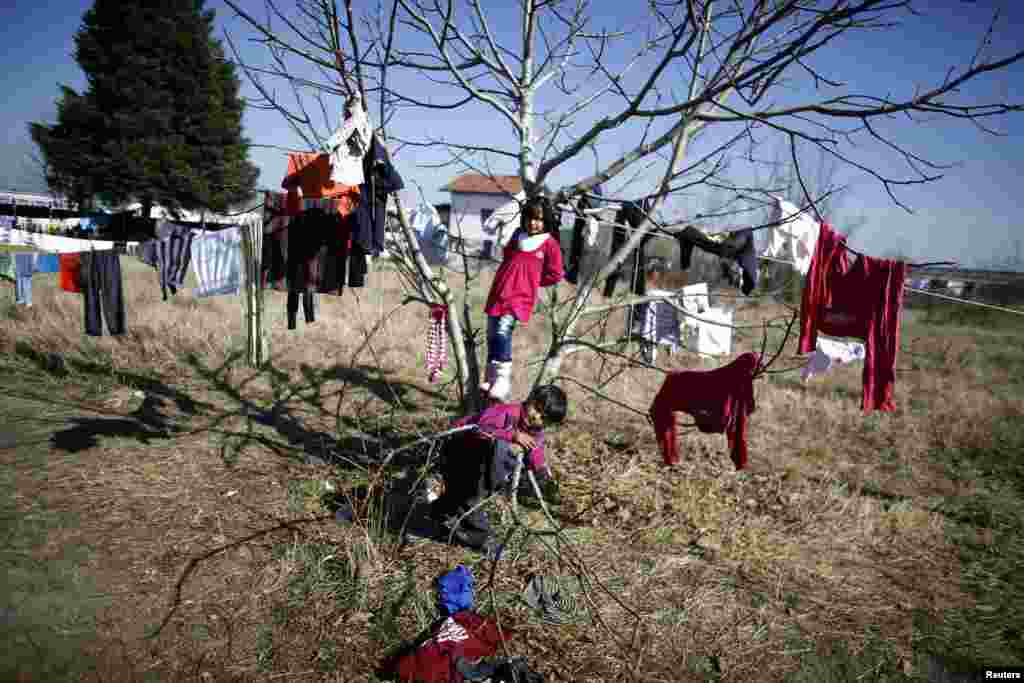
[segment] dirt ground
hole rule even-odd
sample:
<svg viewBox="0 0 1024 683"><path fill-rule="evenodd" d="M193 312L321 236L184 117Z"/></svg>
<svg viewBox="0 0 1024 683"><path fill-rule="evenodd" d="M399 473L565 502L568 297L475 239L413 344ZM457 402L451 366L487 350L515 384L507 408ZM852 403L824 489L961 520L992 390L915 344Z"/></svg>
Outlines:
<svg viewBox="0 0 1024 683"><path fill-rule="evenodd" d="M647 423L621 407L575 393L570 422L550 437L550 457L561 486L560 541L548 541L544 515L531 509L517 528L501 504L492 511L508 544L497 565L475 553L426 539L403 543L370 508L358 508L353 523L338 523L323 496L326 481L343 495L411 475L414 465L379 470L366 464L389 447L441 428L452 414L452 386L428 383L418 363L420 321L400 318L367 346L358 335L395 301L324 302L319 326L298 337L272 320L273 364L259 372L244 368L221 302L186 300L160 305L143 272L131 303L140 315L126 339L82 340L78 306L65 292L43 290L32 313L8 308L0 341L0 467L3 472L6 581L0 606L10 653L2 675L13 680L288 680L373 681L383 654L422 631L433 619L432 579L461 561L479 578L481 607L514 633L513 647L553 681L900 680L926 672L926 637L953 651L940 624L972 623L986 633L961 659L1001 653L1006 664L1021 663L1024 641L1007 615L1020 601L1019 585L1001 562L1015 562L1020 471L999 455L1024 444L1019 427L1024 392L1014 374L1022 360L995 332L936 332L925 324L907 326L896 413L866 417L859 412L860 368L848 368L811 386L780 374L758 385L749 472L733 472L722 437L686 432L681 439L682 464L663 469ZM535 573L585 576L590 588L577 596L588 617L581 623L554 627L541 623L520 598L525 579ZM607 380L606 392L642 408L662 377L654 372ZM574 358L565 372L593 383L602 370L591 359ZM544 330L537 327L517 339L519 358L542 349ZM665 356L667 367L689 361Z"/></svg>

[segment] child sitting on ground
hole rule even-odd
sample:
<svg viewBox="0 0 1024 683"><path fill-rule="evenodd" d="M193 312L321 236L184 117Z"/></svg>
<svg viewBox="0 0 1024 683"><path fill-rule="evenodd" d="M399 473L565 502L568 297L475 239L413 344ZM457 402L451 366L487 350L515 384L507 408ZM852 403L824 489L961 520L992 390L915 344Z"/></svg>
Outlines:
<svg viewBox="0 0 1024 683"><path fill-rule="evenodd" d="M485 307L488 318L487 330L488 360L485 382L480 387L493 400L504 401L511 389L512 349L512 333L517 323L527 323L536 304L538 288L556 285L563 277L563 263L560 245L551 233L545 231L543 208L539 202L532 202L525 207L522 217L522 227L513 234L503 252L503 260L495 274Z"/></svg>
<svg viewBox="0 0 1024 683"><path fill-rule="evenodd" d="M491 528L485 512L481 509L474 510L459 522L459 518L494 492L510 492L518 451L524 453L524 467L534 472L539 485L551 497L554 482L544 457L544 427L562 423L567 411L567 397L561 389L550 384L535 388L524 403L495 404L480 413L456 420L455 426L474 424L478 429L449 439L441 458L440 467L445 486L444 493L431 504L431 518L441 524L446 535L455 530L453 538L461 543L477 548L483 548L489 539ZM520 495L533 492L526 474L521 477Z"/></svg>

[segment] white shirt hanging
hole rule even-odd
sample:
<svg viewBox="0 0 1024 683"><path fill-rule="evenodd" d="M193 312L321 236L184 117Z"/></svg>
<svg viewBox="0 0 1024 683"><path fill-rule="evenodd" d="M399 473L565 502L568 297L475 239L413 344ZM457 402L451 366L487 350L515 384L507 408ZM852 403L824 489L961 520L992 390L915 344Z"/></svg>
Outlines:
<svg viewBox="0 0 1024 683"><path fill-rule="evenodd" d="M687 325L690 329L688 348L692 351L707 355L728 355L731 351L731 344L733 317L733 310L722 307L707 308L700 316L700 320L687 318Z"/></svg>
<svg viewBox="0 0 1024 683"><path fill-rule="evenodd" d="M795 205L779 197L775 197L776 202L768 222L780 224L774 227L754 231L755 247L759 256L766 256L783 260L792 261L799 272L804 276L808 272L820 230L820 224L805 211L800 211Z"/></svg>
<svg viewBox="0 0 1024 683"><path fill-rule="evenodd" d="M809 355L807 363L802 372L802 380L806 381L815 375L825 373L834 366L865 360L865 346L862 342L846 341L827 338L819 335L817 339L815 351Z"/></svg>
<svg viewBox="0 0 1024 683"><path fill-rule="evenodd" d="M351 105L351 117L342 120L342 124L326 143L332 166L331 181L349 186L358 186L364 182L363 165L363 158L369 149L372 133L372 129L368 115L364 109L360 98L356 98Z"/></svg>

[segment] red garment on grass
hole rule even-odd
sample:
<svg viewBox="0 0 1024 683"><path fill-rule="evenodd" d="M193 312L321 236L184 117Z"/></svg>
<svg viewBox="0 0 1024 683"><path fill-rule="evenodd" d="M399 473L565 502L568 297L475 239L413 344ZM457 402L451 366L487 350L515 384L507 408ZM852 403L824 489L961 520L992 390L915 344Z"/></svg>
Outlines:
<svg viewBox="0 0 1024 683"><path fill-rule="evenodd" d="M464 610L441 622L432 636L413 651L400 656L386 668L395 673L401 681L420 683L463 683L464 677L456 668L456 659L461 657L471 661L495 655L499 642L509 637L509 631L499 632L496 624L470 610Z"/></svg>
<svg viewBox="0 0 1024 683"><path fill-rule="evenodd" d="M733 461L737 469L743 469L747 463L746 426L747 415L755 411L752 376L760 361L759 354L747 352L741 355L728 365L709 371L682 371L669 373L650 408L657 439L666 465L678 463L675 410L685 412L694 417L700 431L706 433L725 433Z"/></svg>
<svg viewBox="0 0 1024 683"><path fill-rule="evenodd" d="M561 249L558 242L550 236L534 251L522 251L519 246L519 239L526 231L518 231L509 241L503 252L503 260L496 272L485 306L485 313L489 316L514 315L517 321L524 323L528 322L536 302L538 289L556 284L564 277Z"/></svg>
<svg viewBox="0 0 1024 683"><path fill-rule="evenodd" d="M63 253L59 254L59 285L62 290L73 293L82 293L81 276L81 264L80 253Z"/></svg>
<svg viewBox="0 0 1024 683"><path fill-rule="evenodd" d="M907 268L905 262L860 256L850 265L845 236L823 222L802 295L799 353L814 352L818 332L831 336L860 338L865 344L862 405L864 412L893 410L894 367L899 346L901 308Z"/></svg>

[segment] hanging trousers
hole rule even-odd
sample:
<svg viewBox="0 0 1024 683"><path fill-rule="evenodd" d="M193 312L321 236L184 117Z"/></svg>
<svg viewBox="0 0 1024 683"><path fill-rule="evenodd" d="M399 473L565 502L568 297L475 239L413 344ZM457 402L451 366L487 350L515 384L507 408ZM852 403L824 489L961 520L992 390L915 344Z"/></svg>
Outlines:
<svg viewBox="0 0 1024 683"><path fill-rule="evenodd" d="M314 301L314 293L309 291L302 292L294 291L289 291L287 297L287 305L288 329L296 329L298 308L301 301L306 323L309 324L315 322Z"/></svg>
<svg viewBox="0 0 1024 683"><path fill-rule="evenodd" d="M97 252L81 252L81 276L84 306L85 328L86 335L102 336L101 308L110 335L120 335L125 333L125 310L119 254L113 250Z"/></svg>

